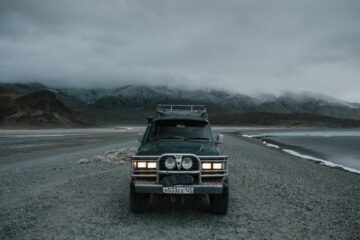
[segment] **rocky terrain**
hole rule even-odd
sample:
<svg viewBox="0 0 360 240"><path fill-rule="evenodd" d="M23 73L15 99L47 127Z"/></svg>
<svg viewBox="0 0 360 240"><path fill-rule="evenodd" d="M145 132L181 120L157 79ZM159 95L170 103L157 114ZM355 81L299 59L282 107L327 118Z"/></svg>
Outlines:
<svg viewBox="0 0 360 240"><path fill-rule="evenodd" d="M17 130L2 132L0 143L0 239L317 239L360 239L360 233L360 175L320 165L313 162L292 156L274 148L269 148L255 140L243 138L232 134L226 134L224 143L221 147L229 157L230 202L228 215L217 216L208 212L209 203L206 195L199 198L185 198L183 202L173 202L170 197L153 197L148 210L143 214L138 215L131 212L129 206L130 164L126 155L130 154L136 146L136 132L125 132L115 129L86 130Z"/></svg>
<svg viewBox="0 0 360 240"><path fill-rule="evenodd" d="M47 90L38 90L28 93L24 93L16 91L5 91L0 89L0 125L7 126L29 127L33 126L44 127L51 127L60 126L71 127L84 125L83 121L59 100L54 92Z"/></svg>
<svg viewBox="0 0 360 240"><path fill-rule="evenodd" d="M160 103L185 104L204 104L208 107L208 111L213 124L242 125L262 125L336 127L360 127L360 104L340 100L326 95L311 93L285 93L279 96L269 95L250 96L218 90L207 89L199 90L189 90L164 86L129 85L113 89L59 88L51 88L37 83L19 84L11 84L1 83L0 88L0 123L7 126L23 124L44 126L45 125L69 126L82 124L103 126L127 123L143 123L146 117L154 114L155 106ZM26 104L18 104L19 99L25 99Z"/></svg>

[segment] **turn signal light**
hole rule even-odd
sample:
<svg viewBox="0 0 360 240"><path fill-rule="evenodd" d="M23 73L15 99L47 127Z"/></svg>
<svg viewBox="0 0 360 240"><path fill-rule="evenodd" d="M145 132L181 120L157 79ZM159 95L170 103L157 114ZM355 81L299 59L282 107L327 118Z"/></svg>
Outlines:
<svg viewBox="0 0 360 240"><path fill-rule="evenodd" d="M157 163L156 162L152 162L138 161L134 161L133 164L133 168L136 169L156 169L157 165Z"/></svg>
<svg viewBox="0 0 360 240"><path fill-rule="evenodd" d="M217 170L221 170L223 167L222 168L222 163L213 163L212 165L213 169Z"/></svg>
<svg viewBox="0 0 360 240"><path fill-rule="evenodd" d="M213 167L211 165L213 164L209 163L202 163L202 169L205 170L209 170Z"/></svg>
<svg viewBox="0 0 360 240"><path fill-rule="evenodd" d="M202 163L202 169L205 170L222 170L223 168L223 163Z"/></svg>

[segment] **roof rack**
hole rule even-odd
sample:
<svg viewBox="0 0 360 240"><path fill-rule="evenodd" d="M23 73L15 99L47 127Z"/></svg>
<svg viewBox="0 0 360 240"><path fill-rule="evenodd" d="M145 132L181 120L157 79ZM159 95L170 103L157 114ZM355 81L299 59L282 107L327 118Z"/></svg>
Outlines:
<svg viewBox="0 0 360 240"><path fill-rule="evenodd" d="M156 116L160 115L173 114L189 114L199 116L208 119L207 111L205 105L182 105L164 104L158 104L157 107L157 111Z"/></svg>

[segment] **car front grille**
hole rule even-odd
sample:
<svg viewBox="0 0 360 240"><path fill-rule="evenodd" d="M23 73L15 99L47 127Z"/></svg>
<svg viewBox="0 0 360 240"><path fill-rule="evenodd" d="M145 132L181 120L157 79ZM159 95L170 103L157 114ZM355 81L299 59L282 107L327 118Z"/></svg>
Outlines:
<svg viewBox="0 0 360 240"><path fill-rule="evenodd" d="M190 169L186 170L181 167L180 170L179 170L176 165L175 168L171 170L174 171L199 171L200 169L199 160L196 158L192 156L183 155L182 158L187 157L191 158L193 162L193 163L192 167ZM159 170L167 171L168 170L165 166L165 159L169 157L175 157L172 155L164 155L166 156L162 156L159 162Z"/></svg>
<svg viewBox="0 0 360 240"><path fill-rule="evenodd" d="M197 156L193 154L170 153L159 156L138 156L132 156L132 161L150 161L158 163L157 169L132 169L132 178L139 179L155 179L156 183L160 183L160 182L164 177L172 175L191 175L193 178L193 183L203 183L201 181L222 179L228 175L227 166L227 156ZM193 166L188 171L182 168L178 169L176 165L174 169L168 170L165 166L165 160L167 157L180 158L190 157L193 161ZM214 162L222 162L224 165L223 169L218 170L212 169L207 170L203 169L201 171L201 163L212 163Z"/></svg>

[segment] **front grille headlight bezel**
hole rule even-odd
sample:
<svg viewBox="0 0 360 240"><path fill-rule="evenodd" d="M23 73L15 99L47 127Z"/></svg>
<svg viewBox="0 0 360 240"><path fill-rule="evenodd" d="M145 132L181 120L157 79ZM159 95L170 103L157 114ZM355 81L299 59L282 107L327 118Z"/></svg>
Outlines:
<svg viewBox="0 0 360 240"><path fill-rule="evenodd" d="M223 163L219 163L215 162L217 163L212 163L212 169L215 170L223 170Z"/></svg>
<svg viewBox="0 0 360 240"><path fill-rule="evenodd" d="M203 162L202 165L202 170L209 171L211 170L220 171L224 170L224 163L222 162Z"/></svg>
<svg viewBox="0 0 360 240"><path fill-rule="evenodd" d="M209 163L205 162L207 163L202 163L202 170L211 170L212 169L212 165L213 164Z"/></svg>
<svg viewBox="0 0 360 240"><path fill-rule="evenodd" d="M147 162L147 168L150 169L157 169L157 162Z"/></svg>
<svg viewBox="0 0 360 240"><path fill-rule="evenodd" d="M164 164L167 170L173 170L176 166L176 161L174 157L173 157L170 156L166 158L164 162Z"/></svg>
<svg viewBox="0 0 360 240"><path fill-rule="evenodd" d="M153 170L157 169L157 162L155 161L148 161L134 160L133 163L133 169L136 170Z"/></svg>
<svg viewBox="0 0 360 240"><path fill-rule="evenodd" d="M187 170L191 169L193 165L193 161L192 158L189 157L185 157L182 159L182 163L181 164L183 169Z"/></svg>

